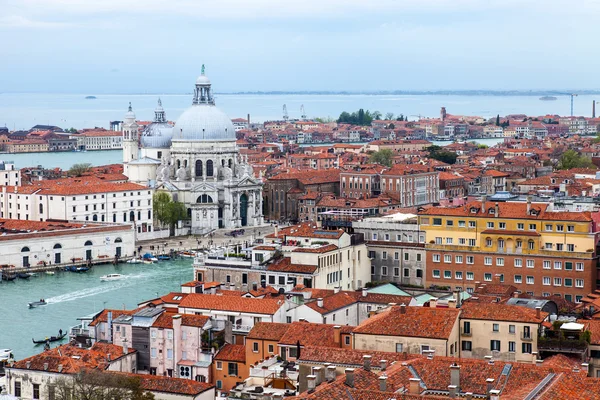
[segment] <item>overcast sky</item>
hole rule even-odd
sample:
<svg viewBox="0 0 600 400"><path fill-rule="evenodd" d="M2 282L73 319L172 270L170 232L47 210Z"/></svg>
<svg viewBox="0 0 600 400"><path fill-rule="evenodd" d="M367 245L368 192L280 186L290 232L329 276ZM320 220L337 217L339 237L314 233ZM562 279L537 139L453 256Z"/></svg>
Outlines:
<svg viewBox="0 0 600 400"><path fill-rule="evenodd" d="M599 89L600 0L199 0L0 0L0 56L0 91L22 92L29 91L89 93L190 93L203 62L217 92L271 90L425 90L448 89Z"/></svg>

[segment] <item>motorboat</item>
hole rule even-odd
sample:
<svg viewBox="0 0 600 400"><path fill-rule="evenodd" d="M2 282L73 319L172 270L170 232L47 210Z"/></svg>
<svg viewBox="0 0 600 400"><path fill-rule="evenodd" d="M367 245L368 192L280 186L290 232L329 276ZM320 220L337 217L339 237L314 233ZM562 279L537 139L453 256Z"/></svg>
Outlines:
<svg viewBox="0 0 600 400"><path fill-rule="evenodd" d="M2 274L2 280L9 281L14 281L17 277L17 275L15 274Z"/></svg>
<svg viewBox="0 0 600 400"><path fill-rule="evenodd" d="M145 264L153 264L154 262L150 260L143 260L142 262Z"/></svg>
<svg viewBox="0 0 600 400"><path fill-rule="evenodd" d="M89 271L90 268L85 266L71 266L66 268L68 271L80 273Z"/></svg>
<svg viewBox="0 0 600 400"><path fill-rule="evenodd" d="M36 301L28 303L29 307L30 308L34 308L40 306L47 305L47 303L45 299L41 299L38 301Z"/></svg>
<svg viewBox="0 0 600 400"><path fill-rule="evenodd" d="M141 260L137 258L133 258L129 260L128 259L127 263L132 264L138 264L142 263L142 260Z"/></svg>
<svg viewBox="0 0 600 400"><path fill-rule="evenodd" d="M45 274L48 275L55 275L55 271L45 271Z"/></svg>
<svg viewBox="0 0 600 400"><path fill-rule="evenodd" d="M124 276L120 274L110 274L102 276L100 278L101 281L113 281L122 279Z"/></svg>
<svg viewBox="0 0 600 400"><path fill-rule="evenodd" d="M158 260L159 259L150 253L145 253L147 254L144 254L142 258L143 258L144 261L148 261L157 262Z"/></svg>
<svg viewBox="0 0 600 400"><path fill-rule="evenodd" d="M158 260L163 261L167 260L171 260L171 257L167 255L160 255L156 258L158 258Z"/></svg>
<svg viewBox="0 0 600 400"><path fill-rule="evenodd" d="M194 251L183 251L179 252L179 254L181 257L192 258L196 256L196 252Z"/></svg>
<svg viewBox="0 0 600 400"><path fill-rule="evenodd" d="M60 335L47 337L46 338L42 340L38 340L32 339L33 343L36 344L44 344L50 342L54 342L63 340L67 334L67 332L65 332L61 334Z"/></svg>
<svg viewBox="0 0 600 400"><path fill-rule="evenodd" d="M28 279L34 275L31 273L19 273L17 274L18 278L23 279Z"/></svg>

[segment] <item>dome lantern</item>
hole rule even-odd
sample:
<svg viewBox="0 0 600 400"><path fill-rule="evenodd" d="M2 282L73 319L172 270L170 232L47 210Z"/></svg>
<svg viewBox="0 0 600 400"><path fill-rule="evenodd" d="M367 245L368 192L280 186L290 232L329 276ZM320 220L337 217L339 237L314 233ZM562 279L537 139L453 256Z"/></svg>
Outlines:
<svg viewBox="0 0 600 400"><path fill-rule="evenodd" d="M203 63L201 71L201 75L197 78L195 86L193 102L194 105L199 104L205 104L214 105L214 99L211 92L211 84L209 79L205 75L205 67Z"/></svg>

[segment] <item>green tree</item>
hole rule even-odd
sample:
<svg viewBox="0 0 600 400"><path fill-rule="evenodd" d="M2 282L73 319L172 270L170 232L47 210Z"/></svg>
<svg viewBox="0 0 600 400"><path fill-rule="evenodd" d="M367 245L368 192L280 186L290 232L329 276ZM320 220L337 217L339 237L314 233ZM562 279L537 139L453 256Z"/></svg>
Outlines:
<svg viewBox="0 0 600 400"><path fill-rule="evenodd" d="M388 125L388 129L395 129L395 125L392 123L391 123Z"/></svg>
<svg viewBox="0 0 600 400"><path fill-rule="evenodd" d="M142 387L141 378L134 376L113 373L96 370L85 370L73 376L56 379L52 384L54 391L56 400L102 400L106 399L117 400L155 400L154 394L145 391Z"/></svg>
<svg viewBox="0 0 600 400"><path fill-rule="evenodd" d="M80 177L84 174L90 171L92 165L89 163L78 163L76 164L75 164L69 169L68 174L71 176L75 176Z"/></svg>
<svg viewBox="0 0 600 400"><path fill-rule="evenodd" d="M350 124L366 126L370 125L373 119L374 119L373 115L376 115L377 112L372 113L363 109L359 109L358 111L351 113L351 114L345 111L341 113L337 121L339 123L346 123Z"/></svg>
<svg viewBox="0 0 600 400"><path fill-rule="evenodd" d="M590 159L582 155L573 149L569 149L561 155L558 163L557 168L563 170L574 168L588 168L593 165Z"/></svg>
<svg viewBox="0 0 600 400"><path fill-rule="evenodd" d="M446 150L439 146L433 145L426 149L429 153L429 157L448 164L452 164L456 163L456 160L458 156L457 153L452 152Z"/></svg>
<svg viewBox="0 0 600 400"><path fill-rule="evenodd" d="M374 163L378 163L385 166L390 167L392 166L393 160L394 155L392 150L390 149L383 149L379 151L374 153L370 155L370 161Z"/></svg>
<svg viewBox="0 0 600 400"><path fill-rule="evenodd" d="M388 120L393 120L394 118L394 113L390 112L388 112L387 114L386 112L385 119Z"/></svg>
<svg viewBox="0 0 600 400"><path fill-rule="evenodd" d="M156 192L153 197L153 208L154 218L163 226L168 226L170 230L170 234L174 235L175 224L179 221L188 219L187 211L184 204L180 202L173 201L170 195L165 192Z"/></svg>
<svg viewBox="0 0 600 400"><path fill-rule="evenodd" d="M382 116L382 113L378 111L375 111L371 113L371 116L373 120L380 120Z"/></svg>
<svg viewBox="0 0 600 400"><path fill-rule="evenodd" d="M499 113L496 118L496 126L500 126L500 120Z"/></svg>

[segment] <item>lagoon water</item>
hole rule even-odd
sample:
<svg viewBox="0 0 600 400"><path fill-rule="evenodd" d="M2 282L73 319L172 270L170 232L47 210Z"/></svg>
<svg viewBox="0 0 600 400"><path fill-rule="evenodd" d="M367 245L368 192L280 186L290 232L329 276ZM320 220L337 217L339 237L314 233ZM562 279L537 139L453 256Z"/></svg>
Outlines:
<svg viewBox="0 0 600 400"><path fill-rule="evenodd" d="M282 106L286 104L290 118L301 118L300 108L304 105L308 118L327 117L337 118L342 111L354 111L360 108L382 112L408 115L410 119L417 119L419 115L427 117L439 116L440 107L445 106L449 114L470 115L493 117L497 115L517 114L540 115L551 114L570 115L570 96L560 96L554 101L541 101L538 96L477 96L455 95L296 95L216 94L216 104L232 118L251 116L251 121L260 122L282 118ZM130 101L139 120L152 120L157 98L161 98L168 119L175 120L191 104L192 94L129 94L97 95L97 99L89 100L82 94L9 93L0 93L0 126L7 126L10 130L28 129L37 124L55 125L64 128L75 128L108 127L109 121L122 120ZM591 115L592 100L599 96L583 95L575 98L575 115Z"/></svg>
<svg viewBox="0 0 600 400"><path fill-rule="evenodd" d="M77 318L91 314L104 308L123 309L133 309L140 302L167 294L172 291L178 292L181 284L193 279L192 259L173 260L151 264L137 264L103 265L96 266L86 273L58 272L54 275L40 274L27 280L16 279L12 282L0 281L0 301L2 305L0 315L0 348L11 348L17 360L42 352L43 345L34 346L32 338L37 340L58 334L59 329L65 331L78 323ZM126 276L122 280L106 282L101 282L99 277L111 273L118 273ZM45 298L49 304L29 310L27 303Z"/></svg>

